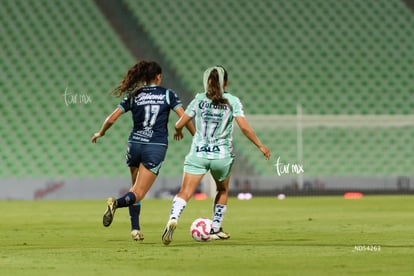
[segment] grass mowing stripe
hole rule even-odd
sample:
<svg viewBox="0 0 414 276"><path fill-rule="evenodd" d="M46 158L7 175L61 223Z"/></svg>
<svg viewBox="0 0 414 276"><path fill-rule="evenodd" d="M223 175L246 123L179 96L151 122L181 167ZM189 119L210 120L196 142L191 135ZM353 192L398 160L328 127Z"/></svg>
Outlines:
<svg viewBox="0 0 414 276"><path fill-rule="evenodd" d="M130 236L128 208L117 210L113 224L108 228L102 227L102 216L105 209L105 200L99 201L0 201L1 214L0 233L0 275L96 275L106 273L153 275L224 275L229 274L246 275L336 275L356 273L367 275L410 275L414 269L414 208L412 196L368 196L357 200L346 200L341 197L290 197L284 200L273 198L255 198L249 201L230 199L223 228L232 235L230 240L201 243L193 241L189 233L190 224L195 218L203 216L210 217L212 212L212 200L200 201L190 200L180 220L172 243L168 246L162 245L161 238L172 201L152 199L143 201L141 222L145 238L144 242L133 242Z"/></svg>

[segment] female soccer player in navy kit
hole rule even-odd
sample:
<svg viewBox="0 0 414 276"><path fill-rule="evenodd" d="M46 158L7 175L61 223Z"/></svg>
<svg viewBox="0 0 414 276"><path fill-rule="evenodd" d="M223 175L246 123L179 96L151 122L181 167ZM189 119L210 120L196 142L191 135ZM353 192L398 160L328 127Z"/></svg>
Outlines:
<svg viewBox="0 0 414 276"><path fill-rule="evenodd" d="M113 93L118 96L126 96L115 110L107 117L99 131L93 135L92 142L96 143L97 139L105 135L106 131L112 126L121 115L129 111L132 113L133 127L129 137L126 158L126 162L130 169L132 184L130 191L122 197L117 199L112 197L107 199L107 209L103 217L103 225L107 227L111 224L117 208L129 207L131 219L131 235L134 240L143 240L139 225L140 203L156 179L166 154L168 143L168 121L170 110L174 110L179 117L185 113L182 104L175 92L160 86L162 69L156 62L141 61L130 68L119 86ZM186 126L192 135L195 131L194 126L189 122Z"/></svg>
<svg viewBox="0 0 414 276"><path fill-rule="evenodd" d="M228 81L227 71L221 66L206 69L204 76L204 84L205 92L197 94L175 126L176 132L173 137L177 140L183 139L182 128L194 118L196 130L190 151L184 160L184 172L181 189L174 199L171 207L170 216L162 238L163 244L168 245L172 240L172 235L177 225L178 220L188 201L192 196L203 177L209 170L216 183L217 193L214 201L213 220L210 239L215 240L231 238L229 234L223 231L221 226L227 207L228 191L231 169L234 158L232 151L233 118L237 122L244 135L263 153L266 159L270 159L270 150L262 144L246 120L240 100L235 96L225 91Z"/></svg>

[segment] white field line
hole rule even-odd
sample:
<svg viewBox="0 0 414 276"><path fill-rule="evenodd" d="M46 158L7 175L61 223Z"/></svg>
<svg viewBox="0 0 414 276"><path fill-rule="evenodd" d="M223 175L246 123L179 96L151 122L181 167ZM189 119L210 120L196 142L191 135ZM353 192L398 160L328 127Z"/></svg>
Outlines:
<svg viewBox="0 0 414 276"><path fill-rule="evenodd" d="M350 128L373 127L405 127L414 126L414 115L301 115L301 124L303 128L312 127L341 127ZM296 128L298 119L297 115L247 115L246 118L253 128L267 129L284 128Z"/></svg>

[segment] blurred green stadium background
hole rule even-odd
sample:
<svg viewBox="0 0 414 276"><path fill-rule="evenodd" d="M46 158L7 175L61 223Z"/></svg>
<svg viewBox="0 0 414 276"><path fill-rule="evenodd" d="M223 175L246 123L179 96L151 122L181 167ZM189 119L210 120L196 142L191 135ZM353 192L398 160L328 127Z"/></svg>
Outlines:
<svg viewBox="0 0 414 276"><path fill-rule="evenodd" d="M89 139L120 100L108 94L116 86L128 68L140 59L158 60L164 70L164 86L174 89L187 104L195 93L202 91L202 73L206 67L222 63L230 74L229 91L241 98L247 115L261 140L272 149L273 159L267 162L249 141L236 130L234 144L237 155L232 182L233 191L246 189L264 194L275 189L304 190L336 190L355 189L410 193L413 179L414 125L414 16L410 1L392 0L343 1L327 0L263 0L257 1L221 0L201 1L194 0L172 1L125 0L119 1L100 0L92 1L4 0L0 11L1 61L0 88L2 92L0 107L2 112L1 121L0 179L3 198L31 198L19 191L42 189L47 196L60 190L56 183L66 183L65 193L72 187L97 186L105 180L117 190L129 185L128 171L124 163L126 140L131 127L129 116L121 119L98 145L92 145ZM181 144L172 141L156 189L172 189L179 184L183 161L191 139L187 136ZM279 177L275 165L278 156L286 164L301 164L305 172L299 176L292 172ZM170 120L171 130L176 118L172 113Z"/></svg>

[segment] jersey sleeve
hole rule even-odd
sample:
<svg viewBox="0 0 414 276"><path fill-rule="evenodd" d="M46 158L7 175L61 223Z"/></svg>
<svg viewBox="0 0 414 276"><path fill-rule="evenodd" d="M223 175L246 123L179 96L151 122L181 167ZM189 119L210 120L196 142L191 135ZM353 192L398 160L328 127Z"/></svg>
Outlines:
<svg viewBox="0 0 414 276"><path fill-rule="evenodd" d="M174 110L180 106L182 106L182 103L177 94L173 91L168 89L167 92L166 90L167 95L166 97L169 104L171 108L172 109Z"/></svg>
<svg viewBox="0 0 414 276"><path fill-rule="evenodd" d="M196 112L197 102L198 102L196 98L194 98L187 107L185 111L185 114L192 118L195 116Z"/></svg>
<svg viewBox="0 0 414 276"><path fill-rule="evenodd" d="M131 109L131 98L129 97L125 97L118 106L124 113L130 111Z"/></svg>
<svg viewBox="0 0 414 276"><path fill-rule="evenodd" d="M232 100L231 104L233 111L233 116L236 117L240 117L238 116L245 117L244 113L243 106L239 98L235 97L234 96L233 102Z"/></svg>

